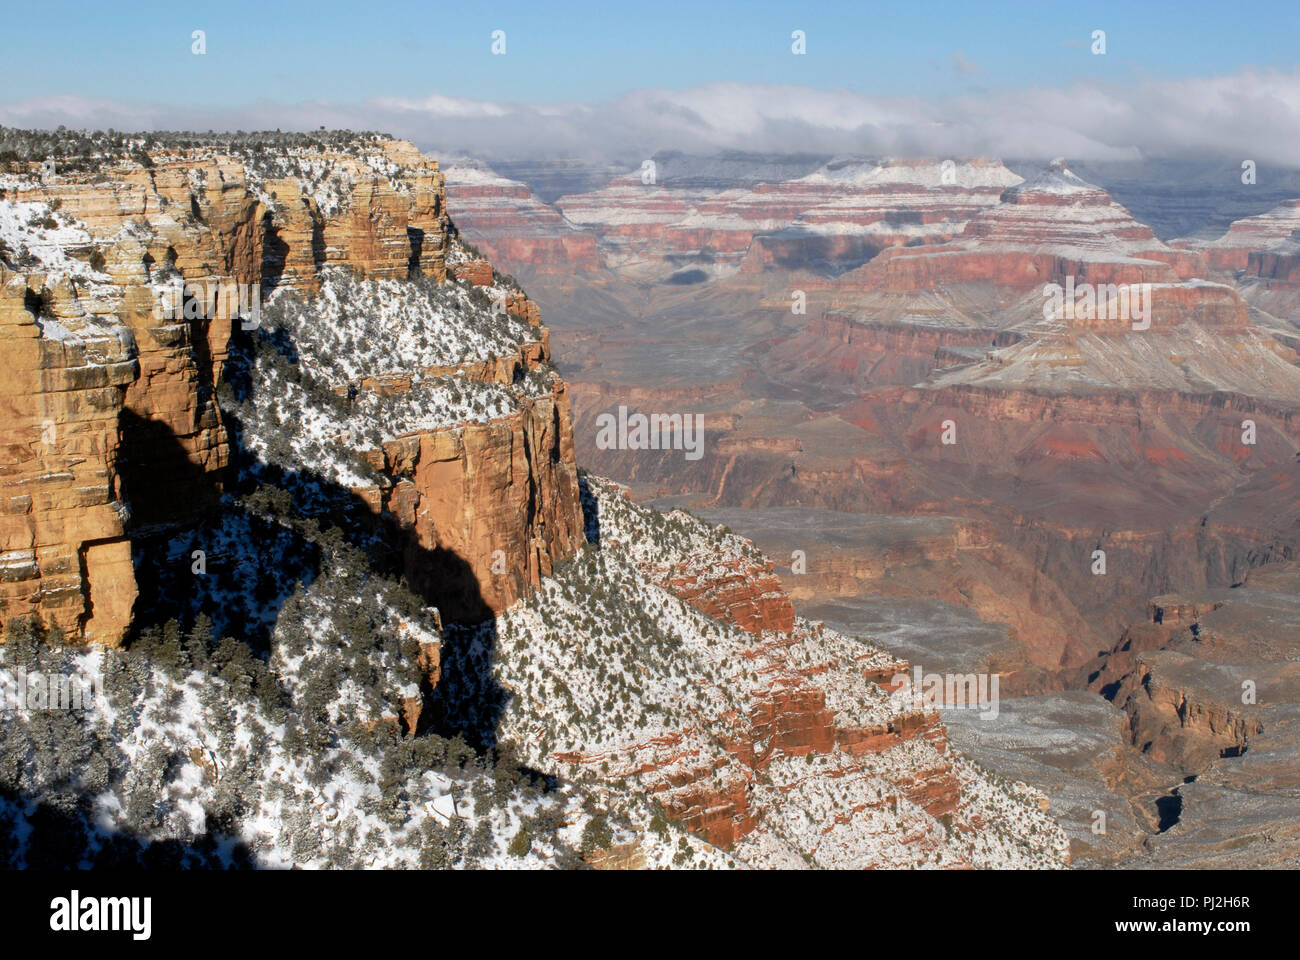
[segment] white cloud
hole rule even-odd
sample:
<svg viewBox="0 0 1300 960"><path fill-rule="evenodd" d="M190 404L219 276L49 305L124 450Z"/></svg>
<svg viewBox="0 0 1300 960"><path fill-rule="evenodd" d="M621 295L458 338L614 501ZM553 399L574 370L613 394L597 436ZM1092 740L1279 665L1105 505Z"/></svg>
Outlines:
<svg viewBox="0 0 1300 960"><path fill-rule="evenodd" d="M1127 86L1083 82L1064 89L1039 88L989 92L942 100L873 97L847 91L791 86L716 84L679 90L637 90L610 102L529 104L483 101L432 94L420 98L382 97L359 102L258 103L242 108L214 109L141 105L69 96L45 97L0 105L0 123L18 126L84 126L125 129L311 129L324 125L384 130L437 150L502 158L586 157L634 162L662 148L709 153L722 148L754 151L1036 157L1063 155L1075 159L1103 160L1145 157L1196 158L1238 157L1296 167L1300 140L1300 72L1250 71L1230 75L1176 80L1150 80Z"/></svg>
<svg viewBox="0 0 1300 960"><path fill-rule="evenodd" d="M415 113L438 118L493 117L506 116L512 112L510 108L493 102L481 101L432 94L420 100L391 97L378 97L369 102L382 111Z"/></svg>

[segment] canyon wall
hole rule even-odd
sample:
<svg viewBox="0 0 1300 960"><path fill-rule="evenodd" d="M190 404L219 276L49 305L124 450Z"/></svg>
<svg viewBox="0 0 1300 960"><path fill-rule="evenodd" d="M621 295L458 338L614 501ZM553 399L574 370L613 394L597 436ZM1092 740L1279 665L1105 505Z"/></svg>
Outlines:
<svg viewBox="0 0 1300 960"><path fill-rule="evenodd" d="M0 395L4 415L0 433L0 623L34 614L71 637L115 646L127 638L136 592L131 541L195 521L221 495L232 451L215 392L234 338L257 319L231 308L240 284L256 288L246 299L284 287L309 295L319 289L322 270L338 266L378 281L420 275L445 283L451 231L442 172L407 142L363 138L345 150L326 148L275 152L173 150L107 164L95 174L6 179L0 185L0 201L36 218L21 236L33 260L15 271L0 266L0 360L7 373ZM524 593L580 540L582 529L567 396L562 385L516 414L495 421L420 432L386 443L376 465L388 475L386 488L359 493L413 531L418 566L439 555L455 556L467 581L461 590L495 612ZM541 338L510 356L486 358L466 374L506 384L550 360L537 306L517 292L508 299L508 312L541 329ZM412 568L412 582L427 580L434 572ZM362 377L362 390L392 386ZM179 284L184 298L166 299ZM482 612L468 601L461 612Z"/></svg>

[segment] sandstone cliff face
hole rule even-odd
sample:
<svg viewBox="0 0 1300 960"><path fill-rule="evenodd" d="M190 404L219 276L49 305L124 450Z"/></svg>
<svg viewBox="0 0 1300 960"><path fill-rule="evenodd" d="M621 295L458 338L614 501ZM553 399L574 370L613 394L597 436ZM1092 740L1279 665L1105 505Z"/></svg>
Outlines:
<svg viewBox="0 0 1300 960"><path fill-rule="evenodd" d="M113 322L87 315L68 285L59 285L51 314L38 321L27 305L32 283L44 291L44 277L24 278L0 268L0 364L6 372L0 390L4 433L0 483L4 488L0 521L0 618L34 614L72 636L83 635L108 643L116 642L127 624L135 597L130 548L124 534L124 510L118 487L119 413L129 386L137 380L141 369L127 330ZM61 337L49 336L58 327Z"/></svg>
<svg viewBox="0 0 1300 960"><path fill-rule="evenodd" d="M6 371L3 432L0 621L35 614L74 637L114 645L126 637L136 593L130 539L195 521L220 493L230 459L229 439L215 395L236 331L256 321L238 307L279 288L310 294L320 289L321 272L338 266L376 281L419 274L444 283L450 232L442 173L407 142L361 141L348 150L294 150L282 155L188 150L155 153L147 166L124 160L96 175L71 175L40 182L13 177L0 185L0 200L17 229L8 246L30 248L34 261L17 273L1 267L0 352ZM407 436L381 458L391 478L382 493L366 494L412 527L416 546L462 557L472 581L464 587L494 611L520 596L572 548L582 532L568 403L563 385L502 420ZM508 384L550 360L537 306L516 290L503 292L507 313L537 328L538 336L506 353L468 361L457 371L475 380ZM409 384L410 374L356 379L353 388L387 390ZM430 571L411 570L412 580L428 579ZM53 214L57 228L36 224Z"/></svg>
<svg viewBox="0 0 1300 960"><path fill-rule="evenodd" d="M1214 269L1228 273L1245 269L1250 273L1248 266L1254 253L1267 249L1287 240L1295 230L1300 229L1300 201L1293 198L1262 214L1234 221L1223 236L1211 242L1192 240L1178 241L1179 246L1203 252L1207 263Z"/></svg>
<svg viewBox="0 0 1300 960"><path fill-rule="evenodd" d="M1281 242L1261 250L1255 250L1250 252L1246 270L1248 276L1256 277L1277 285L1293 287L1300 284L1300 229L1296 229L1291 235Z"/></svg>
<svg viewBox="0 0 1300 960"><path fill-rule="evenodd" d="M561 388L554 396L530 403L519 413L485 423L405 436L383 444L381 463L387 486L376 489L378 506L395 516L412 536L405 574L415 588L429 593L435 584L444 599L444 617L469 621L500 612L533 589L560 558L570 555L584 539L567 397Z"/></svg>
<svg viewBox="0 0 1300 960"><path fill-rule="evenodd" d="M424 273L441 282L446 277L445 262L448 233L444 178L436 162L423 157L405 141L382 141L365 145L358 155L250 158L250 181L263 204L259 213L266 228L261 275L271 283L316 290L319 270L331 264L346 265L365 278L389 279Z"/></svg>

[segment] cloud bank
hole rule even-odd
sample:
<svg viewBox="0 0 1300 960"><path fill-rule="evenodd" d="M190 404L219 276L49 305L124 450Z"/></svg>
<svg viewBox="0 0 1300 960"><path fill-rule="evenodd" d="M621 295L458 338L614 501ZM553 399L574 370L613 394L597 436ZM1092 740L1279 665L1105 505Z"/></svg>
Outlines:
<svg viewBox="0 0 1300 960"><path fill-rule="evenodd" d="M1176 80L1150 80L1125 86L1082 83L1059 89L1035 88L942 99L873 97L851 92L788 86L717 84L680 90L644 89L604 103L505 103L444 96L380 97L354 102L311 101L293 104L264 101L237 108L183 108L67 96L41 97L0 105L0 124L15 126L115 128L121 130L188 129L311 129L321 126L385 131L446 154L469 154L492 159L584 158L633 164L659 150L789 152L1036 157L1061 155L1084 160L1241 158L1290 167L1300 167L1300 72L1247 71L1229 75Z"/></svg>

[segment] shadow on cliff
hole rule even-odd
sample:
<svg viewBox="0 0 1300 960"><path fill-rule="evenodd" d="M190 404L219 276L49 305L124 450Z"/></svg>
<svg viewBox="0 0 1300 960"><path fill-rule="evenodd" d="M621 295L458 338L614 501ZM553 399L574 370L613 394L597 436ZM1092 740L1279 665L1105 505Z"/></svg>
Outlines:
<svg viewBox="0 0 1300 960"><path fill-rule="evenodd" d="M226 494L221 473L209 473L193 463L181 442L167 425L125 410L118 416L122 441L118 469L122 498L128 506L127 528L138 591L132 618L132 641L144 631L174 618L188 630L201 613L211 617L216 637L231 635L245 640L259 655L268 652L271 631L282 607L298 583L311 584L321 571L322 546L281 523L273 510L260 511Z"/></svg>
<svg viewBox="0 0 1300 960"><path fill-rule="evenodd" d="M600 542L599 502L592 493L586 478L586 473L580 469L578 477L578 484L584 527L584 538L593 546L599 548Z"/></svg>
<svg viewBox="0 0 1300 960"><path fill-rule="evenodd" d="M421 604L436 607L443 622L441 677L436 687L424 681L424 710L415 732L432 731L447 737L459 736L480 751L495 748L497 728L510 694L495 681L493 666L497 639L495 620L471 565L453 550L425 547L388 512L377 514L363 497L309 469L287 470L261 461L246 443L244 426L231 406L222 411L230 445L230 465L222 472L207 472L192 462L182 442L167 425L124 410L118 419L123 441L118 463L122 497L130 509L128 529L139 592L132 621L132 640L173 618L189 630L201 613L211 619L214 639L229 635L244 640L259 656L268 657L275 628L288 598L329 571L345 556L360 589L369 575L380 575L403 584ZM297 354L288 338L261 329L238 335L222 378L237 406L255 390L254 362L258 350L269 349L297 364Z"/></svg>
<svg viewBox="0 0 1300 960"><path fill-rule="evenodd" d="M429 703L429 717L434 729L445 736L458 734L479 751L496 748L499 722L511 695L494 679L493 660L498 641L496 623L489 610L488 618L449 623L445 628L441 679ZM580 470L578 481L586 541L598 547L600 542L599 505Z"/></svg>
<svg viewBox="0 0 1300 960"><path fill-rule="evenodd" d="M769 245L773 262L784 269L806 270L828 277L838 277L873 260L884 248L866 241L846 242L841 238L810 236L797 231L791 231L787 234L777 233L770 238ZM890 222L897 221L900 226L905 222L912 222L906 217L892 217Z"/></svg>
<svg viewBox="0 0 1300 960"><path fill-rule="evenodd" d="M283 282L288 262L290 247L275 224L275 215L269 211L263 216L263 257L261 267L261 295L264 300ZM324 222L317 214L310 214L311 234L310 243L314 270L318 273L327 261L327 252L324 237Z"/></svg>
<svg viewBox="0 0 1300 960"><path fill-rule="evenodd" d="M34 801L25 794L0 789L0 868L16 869L15 856L19 852L18 835L24 835L26 839L22 852L24 868L36 870L77 870L83 862L91 869L123 870L228 869L249 870L257 868L251 850L243 840L233 839L234 824L228 825L232 833L219 836L210 831L190 843L168 838L152 841L123 832L107 833L90 822L87 810L70 811L42 801Z"/></svg>

